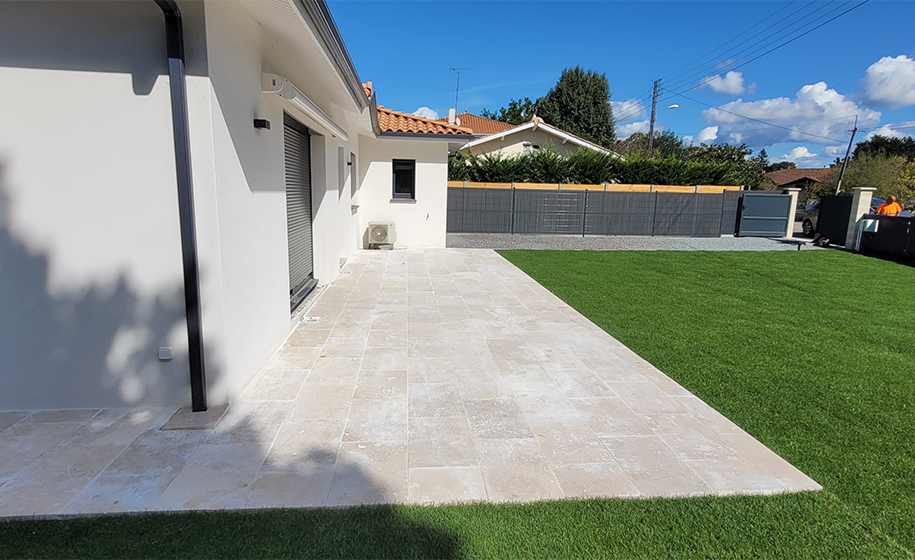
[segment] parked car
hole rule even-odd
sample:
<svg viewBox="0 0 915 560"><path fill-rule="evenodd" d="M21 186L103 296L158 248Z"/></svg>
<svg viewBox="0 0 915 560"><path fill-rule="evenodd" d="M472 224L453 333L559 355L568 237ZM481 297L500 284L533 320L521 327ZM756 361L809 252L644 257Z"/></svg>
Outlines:
<svg viewBox="0 0 915 560"><path fill-rule="evenodd" d="M813 237L816 231L820 200L818 200L808 206L805 212L805 216L802 224L803 234L808 237ZM870 212L875 214L878 207L886 201L880 198L872 198ZM904 209L898 216L908 218L913 217L913 212Z"/></svg>

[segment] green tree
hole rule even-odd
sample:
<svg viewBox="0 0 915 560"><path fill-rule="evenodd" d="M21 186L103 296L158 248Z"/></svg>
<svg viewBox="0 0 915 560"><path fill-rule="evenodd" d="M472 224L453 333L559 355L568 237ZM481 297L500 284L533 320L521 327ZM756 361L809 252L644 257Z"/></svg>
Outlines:
<svg viewBox="0 0 915 560"><path fill-rule="evenodd" d="M875 196L886 199L891 195L896 195L905 206L915 203L915 165L902 156L887 157L865 153L850 161L842 181L842 194L852 194L854 187L876 187ZM834 194L841 168L841 164L832 166L831 171L825 182L818 190L818 195Z"/></svg>
<svg viewBox="0 0 915 560"><path fill-rule="evenodd" d="M599 74L590 70L586 71L578 66L564 69L558 82L545 96L536 102L535 113L549 124L605 147L609 148L616 139L614 119L610 99L609 83L605 74Z"/></svg>
<svg viewBox="0 0 915 560"><path fill-rule="evenodd" d="M737 184L744 185L750 189L759 189L766 183L764 174L767 160L766 154L762 151L757 156L752 157L752 150L745 144L736 147L726 143L713 144L703 144L689 149L689 161L704 163L714 163L727 164L730 169L726 179L729 184Z"/></svg>
<svg viewBox="0 0 915 560"><path fill-rule="evenodd" d="M778 162L767 166L765 170L767 173L780 170L787 169L796 169L797 167L795 162L784 161L782 162Z"/></svg>
<svg viewBox="0 0 915 560"><path fill-rule="evenodd" d="M673 131L666 130L655 136L653 146L653 157L657 159L687 159L689 155L689 149L681 138ZM640 132L632 135L626 139L615 142L611 147L614 152L629 157L647 157L648 147L648 135Z"/></svg>
<svg viewBox="0 0 915 560"><path fill-rule="evenodd" d="M864 156L880 156L888 158L895 157L902 157L909 161L915 161L915 139L909 137L902 139L877 135L869 140L857 144L851 158L855 160Z"/></svg>
<svg viewBox="0 0 915 560"><path fill-rule="evenodd" d="M528 121L532 118L537 101L533 101L526 96L522 99L511 99L507 107L502 107L496 112L491 112L484 108L481 112L482 117L514 125L519 125Z"/></svg>

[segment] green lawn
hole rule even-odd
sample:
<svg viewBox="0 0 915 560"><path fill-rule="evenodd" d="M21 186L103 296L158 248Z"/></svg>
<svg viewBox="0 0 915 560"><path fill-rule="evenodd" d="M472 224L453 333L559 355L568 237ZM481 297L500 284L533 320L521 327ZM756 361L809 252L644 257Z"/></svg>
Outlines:
<svg viewBox="0 0 915 560"><path fill-rule="evenodd" d="M915 556L915 339L915 268L833 251L739 253L503 251L503 255L612 334L822 484L824 492L762 497L569 501L523 505L481 505L438 507L373 507L323 510L149 515L51 521L0 522L0 557L521 557L678 558L689 557L866 558Z"/></svg>

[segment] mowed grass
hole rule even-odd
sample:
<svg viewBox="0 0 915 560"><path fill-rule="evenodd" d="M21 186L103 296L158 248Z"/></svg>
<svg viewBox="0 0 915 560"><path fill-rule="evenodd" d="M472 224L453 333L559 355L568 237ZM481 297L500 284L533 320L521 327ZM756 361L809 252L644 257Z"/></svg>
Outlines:
<svg viewBox="0 0 915 560"><path fill-rule="evenodd" d="M342 509L195 513L0 522L0 557L133 557L500 558L912 558L915 547L915 366L915 268L831 251L758 253L596 252L504 251L504 256L623 342L825 486L823 492L784 495L662 500L584 500L515 505L484 504L440 507L369 507Z"/></svg>

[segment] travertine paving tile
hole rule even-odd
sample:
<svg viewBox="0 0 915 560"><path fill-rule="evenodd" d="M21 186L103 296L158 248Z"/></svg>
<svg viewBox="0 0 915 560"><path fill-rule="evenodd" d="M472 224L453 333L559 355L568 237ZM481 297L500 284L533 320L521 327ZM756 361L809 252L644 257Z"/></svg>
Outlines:
<svg viewBox="0 0 915 560"><path fill-rule="evenodd" d="M360 442L342 444L327 502L329 506L400 502L407 498L407 483L408 473L406 464L407 444L392 442Z"/></svg>
<svg viewBox="0 0 915 560"><path fill-rule="evenodd" d="M542 453L551 465L559 465L589 463L601 463L614 462L612 456L583 419L577 415L571 416L528 416L527 421L539 443Z"/></svg>
<svg viewBox="0 0 915 560"><path fill-rule="evenodd" d="M713 489L697 475L695 471L672 450L658 436L638 436L607 438L603 441L640 493L647 496L679 496L709 494Z"/></svg>
<svg viewBox="0 0 915 560"><path fill-rule="evenodd" d="M28 413L23 411L14 411L4 412L0 411L0 433L28 416Z"/></svg>
<svg viewBox="0 0 915 560"><path fill-rule="evenodd" d="M357 400L352 403L344 432L343 440L347 442L365 441L374 442L406 442L408 438L408 412L407 399L397 399L379 400Z"/></svg>
<svg viewBox="0 0 915 560"><path fill-rule="evenodd" d="M477 439L476 446L483 469L483 476L489 499L496 501L526 501L561 498L563 493L539 447L535 439Z"/></svg>
<svg viewBox="0 0 915 560"><path fill-rule="evenodd" d="M409 383L409 414L411 418L426 417L461 417L465 415L462 401L455 380L444 383Z"/></svg>
<svg viewBox="0 0 915 560"><path fill-rule="evenodd" d="M464 416L449 418L410 418L409 423L409 468L433 467L475 466L479 465L469 425Z"/></svg>
<svg viewBox="0 0 915 560"><path fill-rule="evenodd" d="M318 292L292 333L212 429L160 431L173 409L94 409L0 412L0 516L14 515L198 509L332 506L371 503L439 503L475 501L525 501L557 498L753 494L820 489L819 485L492 251L476 250L361 251L349 258L338 279Z"/></svg>
<svg viewBox="0 0 915 560"><path fill-rule="evenodd" d="M439 503L477 501L485 500L487 496L481 468L477 467L428 467L426 468L411 468L409 472L408 501L415 503Z"/></svg>
<svg viewBox="0 0 915 560"><path fill-rule="evenodd" d="M480 400L464 400L465 408L473 437L479 439L533 438L533 435L516 403L510 399L482 399Z"/></svg>
<svg viewBox="0 0 915 560"><path fill-rule="evenodd" d="M600 437L647 435L654 434L646 421L646 417L636 414L620 398L582 398L578 399L569 399L594 432Z"/></svg>
<svg viewBox="0 0 915 560"><path fill-rule="evenodd" d="M565 464L550 466L565 496L594 497L633 497L639 495L639 491L617 463L611 462L607 463Z"/></svg>

